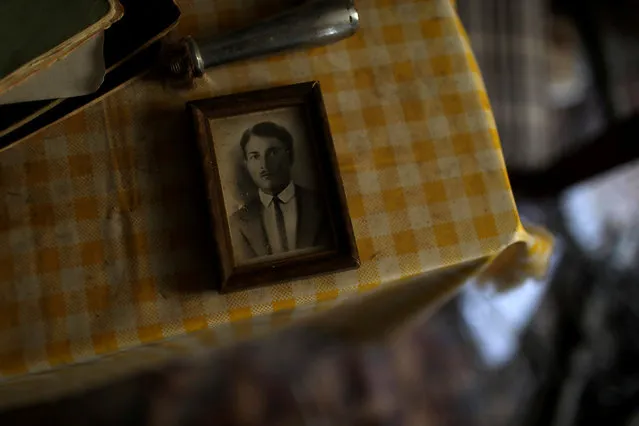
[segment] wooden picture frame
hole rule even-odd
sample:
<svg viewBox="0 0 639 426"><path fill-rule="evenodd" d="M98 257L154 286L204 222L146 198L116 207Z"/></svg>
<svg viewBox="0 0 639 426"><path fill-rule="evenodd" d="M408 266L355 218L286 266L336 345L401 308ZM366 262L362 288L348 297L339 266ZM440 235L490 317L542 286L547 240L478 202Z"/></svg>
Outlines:
<svg viewBox="0 0 639 426"><path fill-rule="evenodd" d="M203 158L217 257L221 292L235 291L359 267L359 258L341 179L336 155L319 83L308 82L269 89L190 102L187 107L193 116L198 144Z"/></svg>

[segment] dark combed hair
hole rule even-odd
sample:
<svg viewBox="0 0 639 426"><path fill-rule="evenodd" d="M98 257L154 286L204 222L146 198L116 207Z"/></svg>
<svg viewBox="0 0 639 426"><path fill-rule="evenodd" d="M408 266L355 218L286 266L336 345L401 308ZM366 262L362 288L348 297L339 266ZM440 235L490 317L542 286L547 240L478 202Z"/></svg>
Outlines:
<svg viewBox="0 0 639 426"><path fill-rule="evenodd" d="M240 146L246 159L246 147L252 135L253 136L275 138L282 142L285 146L291 157L293 156L293 138L290 132L285 128L272 122L262 122L257 124L245 131L241 139Z"/></svg>

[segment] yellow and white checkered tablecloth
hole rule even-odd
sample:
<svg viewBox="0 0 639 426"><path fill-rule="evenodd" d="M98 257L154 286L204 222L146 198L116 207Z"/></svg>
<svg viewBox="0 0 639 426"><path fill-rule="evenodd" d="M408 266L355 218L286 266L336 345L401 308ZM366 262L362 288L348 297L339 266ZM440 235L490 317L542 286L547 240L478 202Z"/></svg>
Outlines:
<svg viewBox="0 0 639 426"><path fill-rule="evenodd" d="M374 0L358 2L362 28L355 37L328 47L230 65L209 71L194 90L180 93L154 81L139 79L97 104L0 154L0 374L9 386L29 373L44 372L204 329L217 342L253 332L257 325L275 326L357 294L402 283L402 279L429 275L435 270L476 260L487 274L511 286L527 274L543 274L552 243L543 233L532 235L522 229L509 186L495 126L482 79L453 6L446 0ZM211 286L212 268L203 181L193 165L199 163L185 104L189 100L310 80L321 81L362 264L359 270L227 295L200 290ZM291 1L245 0L179 0L183 13L178 32L206 36L249 23ZM507 248L508 255L491 264Z"/></svg>

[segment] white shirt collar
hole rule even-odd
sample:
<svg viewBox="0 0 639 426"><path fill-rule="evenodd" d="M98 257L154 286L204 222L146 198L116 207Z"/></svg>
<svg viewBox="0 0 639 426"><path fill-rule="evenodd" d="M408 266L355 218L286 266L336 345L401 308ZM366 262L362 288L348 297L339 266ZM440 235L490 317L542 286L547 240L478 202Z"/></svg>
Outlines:
<svg viewBox="0 0 639 426"><path fill-rule="evenodd" d="M285 204L291 201L295 196L295 184L291 181L288 186L277 195L281 202ZM273 200L274 196L265 193L260 189L258 192L260 200L265 207L269 207Z"/></svg>

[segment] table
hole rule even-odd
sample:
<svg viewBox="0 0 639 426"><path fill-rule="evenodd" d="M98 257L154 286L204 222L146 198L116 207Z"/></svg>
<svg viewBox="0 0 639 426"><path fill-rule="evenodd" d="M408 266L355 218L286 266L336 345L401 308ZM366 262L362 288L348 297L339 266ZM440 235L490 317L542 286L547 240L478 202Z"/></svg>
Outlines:
<svg viewBox="0 0 639 426"><path fill-rule="evenodd" d="M51 397L157 363L184 352L252 337L342 303L329 314L310 316L317 321L337 321L367 334L398 323L416 310L445 300L470 276L493 279L498 285L512 286L528 275L543 275L552 243L544 231L526 232L520 222L510 189L489 102L480 74L453 6L446 0L404 1L377 0L358 4L362 27L356 36L332 46L230 65L209 71L193 90L179 92L151 79L139 79L100 102L0 154L0 376L0 402L5 406ZM359 270L227 295L210 292L213 274L203 180L194 164L199 164L185 102L196 99L317 79L321 83L362 264ZM293 2L269 0L183 0L179 33L207 36L249 23ZM347 298L358 305L342 304Z"/></svg>

